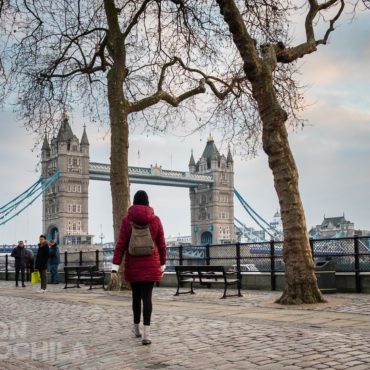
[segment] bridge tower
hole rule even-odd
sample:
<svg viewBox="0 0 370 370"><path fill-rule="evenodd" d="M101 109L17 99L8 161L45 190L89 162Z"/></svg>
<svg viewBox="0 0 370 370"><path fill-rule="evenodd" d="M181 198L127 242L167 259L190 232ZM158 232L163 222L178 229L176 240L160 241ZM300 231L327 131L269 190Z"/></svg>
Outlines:
<svg viewBox="0 0 370 370"><path fill-rule="evenodd" d="M192 243L197 245L204 244L214 244L231 242L235 242L234 221L234 182L233 159L229 148L227 156L220 155L213 138L209 136L206 146L200 159L196 163L192 152L189 164L189 171L191 174L212 175L214 182L213 184L201 184L194 188L190 188L191 218L191 227Z"/></svg>
<svg viewBox="0 0 370 370"><path fill-rule="evenodd" d="M60 171L60 176L56 183L51 186L43 196L43 229L48 239L54 239L63 244L91 244L91 240L92 236L88 234L88 198L89 176L89 142L87 136L85 126L81 141L74 135L70 126L67 114L64 115L57 137L52 139L50 144L45 134L45 137L41 151L42 157L42 175L45 179L49 177L58 170Z"/></svg>

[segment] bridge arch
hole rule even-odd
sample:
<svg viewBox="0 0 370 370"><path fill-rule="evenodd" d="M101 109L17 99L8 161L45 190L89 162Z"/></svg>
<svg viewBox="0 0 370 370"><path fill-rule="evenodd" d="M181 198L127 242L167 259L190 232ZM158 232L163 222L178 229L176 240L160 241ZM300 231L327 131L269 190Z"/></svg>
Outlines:
<svg viewBox="0 0 370 370"><path fill-rule="evenodd" d="M210 231L206 231L201 234L201 244L212 244L213 236L211 232Z"/></svg>
<svg viewBox="0 0 370 370"><path fill-rule="evenodd" d="M55 242L59 244L60 240L59 239L59 230L57 226L53 224L48 227L46 238L48 240L54 240Z"/></svg>

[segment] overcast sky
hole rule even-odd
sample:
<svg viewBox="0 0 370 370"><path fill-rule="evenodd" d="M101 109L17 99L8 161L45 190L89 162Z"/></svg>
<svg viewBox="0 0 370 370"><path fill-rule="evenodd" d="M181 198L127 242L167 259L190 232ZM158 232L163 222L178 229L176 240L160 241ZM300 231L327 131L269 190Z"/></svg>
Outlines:
<svg viewBox="0 0 370 370"><path fill-rule="evenodd" d="M302 130L290 133L290 141L300 175L300 188L306 214L308 227L321 223L324 216L341 216L344 212L347 219L354 222L356 228L370 229L370 178L369 173L370 149L370 14L361 14L351 25L346 21L332 34L330 44L305 58L302 64L301 82L310 86L305 96L310 106L302 114L310 123ZM0 205L4 205L38 179L40 173L35 172L39 151L32 152L34 137L28 134L12 112L12 107L6 105L0 113L0 166L1 180ZM130 139L130 165L146 167L156 163L166 169L187 170L191 147L196 160L200 157L207 140L208 133L194 135L183 139L171 134L147 137L134 132ZM256 211L269 221L278 207L278 203L266 157L261 151L256 158L246 161L235 157L235 186ZM132 194L140 188L148 192L151 204L162 220L166 235L190 235L190 203L187 189L141 185L131 185ZM103 231L105 242L113 240L110 190L108 182L91 181L89 196L89 232L97 236ZM0 244L13 243L22 238L34 243L41 232L41 199L8 225L0 226ZM83 122L88 124L87 130L90 143L90 160L109 163L109 128L98 128L78 119L78 114L71 112L72 129L77 136L81 138ZM248 225L254 226L253 222L235 201L235 216ZM215 132L215 141L220 146L219 138Z"/></svg>

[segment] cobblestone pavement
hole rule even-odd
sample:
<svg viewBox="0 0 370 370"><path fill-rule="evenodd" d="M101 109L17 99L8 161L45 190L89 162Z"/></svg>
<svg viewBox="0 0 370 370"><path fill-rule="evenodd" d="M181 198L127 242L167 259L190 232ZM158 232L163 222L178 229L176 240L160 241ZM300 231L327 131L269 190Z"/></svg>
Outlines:
<svg viewBox="0 0 370 370"><path fill-rule="evenodd" d="M174 288L155 288L151 346L142 346L140 341L130 335L131 313L131 300L129 292L105 292L101 290L88 291L87 288L62 290L63 285L49 286L46 294L38 294L35 287L15 288L11 282L0 282L0 369L166 369L171 370L206 369L288 369L370 369L370 296L357 294L339 294L328 296L328 304L282 307L273 303L280 293L276 292L243 291L243 297L220 300L221 290L205 289L196 289L197 294L174 297Z"/></svg>

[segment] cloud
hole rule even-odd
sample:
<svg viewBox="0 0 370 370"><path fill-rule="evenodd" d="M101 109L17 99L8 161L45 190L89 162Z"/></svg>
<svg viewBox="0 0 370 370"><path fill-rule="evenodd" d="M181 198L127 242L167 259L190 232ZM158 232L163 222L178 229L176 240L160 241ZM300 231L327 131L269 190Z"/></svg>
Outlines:
<svg viewBox="0 0 370 370"><path fill-rule="evenodd" d="M327 104L321 104L310 110L308 117L315 124L296 134L291 134L291 144L299 170L302 195L306 209L307 217L310 225L319 223L321 215L340 215L345 210L347 217L356 223L356 227L369 228L368 215L368 210L370 195L370 179L366 170L370 156L370 114L360 112L344 107L333 107Z"/></svg>

